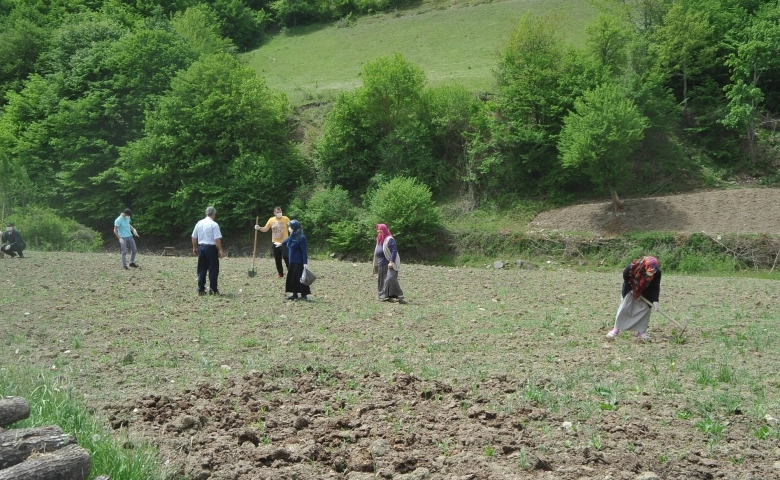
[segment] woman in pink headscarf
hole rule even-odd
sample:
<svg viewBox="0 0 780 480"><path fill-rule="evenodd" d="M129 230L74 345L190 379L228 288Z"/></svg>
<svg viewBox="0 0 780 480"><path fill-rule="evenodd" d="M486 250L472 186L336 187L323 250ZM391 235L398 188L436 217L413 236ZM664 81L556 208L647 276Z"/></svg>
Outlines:
<svg viewBox="0 0 780 480"><path fill-rule="evenodd" d="M398 281L398 273L401 263L395 240L385 224L376 224L377 241L375 248L373 264L375 274L378 274L378 280L377 284L378 294L379 301L387 301L393 298L397 299L399 303L405 303L403 292Z"/></svg>
<svg viewBox="0 0 780 480"><path fill-rule="evenodd" d="M624 270L623 275L624 281L622 291L623 299L617 313L614 328L607 334L607 338L614 338L623 330L634 331L641 340L649 340L650 338L646 331L650 321L651 307L639 297L643 297L653 305L652 309L660 311L659 299L660 291L661 272L657 259L652 256L646 256L631 262Z"/></svg>

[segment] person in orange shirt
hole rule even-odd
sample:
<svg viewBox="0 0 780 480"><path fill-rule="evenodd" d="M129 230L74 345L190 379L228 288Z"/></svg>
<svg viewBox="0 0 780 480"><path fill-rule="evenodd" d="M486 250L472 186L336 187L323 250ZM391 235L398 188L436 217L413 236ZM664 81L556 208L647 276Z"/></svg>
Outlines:
<svg viewBox="0 0 780 480"><path fill-rule="evenodd" d="M279 279L284 277L284 271L282 265L282 260L289 272L289 261L288 257L287 246L283 244L284 240L288 238L290 219L283 215L282 208L278 206L274 208L274 216L268 219L264 227L255 224L255 229L265 233L270 229L272 233L273 252Z"/></svg>

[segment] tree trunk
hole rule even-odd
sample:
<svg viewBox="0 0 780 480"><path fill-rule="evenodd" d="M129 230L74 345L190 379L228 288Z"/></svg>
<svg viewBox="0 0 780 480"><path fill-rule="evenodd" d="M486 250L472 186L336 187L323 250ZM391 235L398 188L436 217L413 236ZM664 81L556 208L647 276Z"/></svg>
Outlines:
<svg viewBox="0 0 780 480"><path fill-rule="evenodd" d="M614 206L616 214L623 213L624 208L622 202L619 198L616 189L612 187L609 187L609 189Z"/></svg>
<svg viewBox="0 0 780 480"><path fill-rule="evenodd" d="M6 427L20 420L28 418L30 413L30 409L27 400L21 397L8 397L0 400L0 427Z"/></svg>
<svg viewBox="0 0 780 480"><path fill-rule="evenodd" d="M54 425L40 428L15 429L0 433L0 469L4 469L23 462L34 453L42 453L51 452L76 443L76 438L72 435L63 433L59 426Z"/></svg>
<svg viewBox="0 0 780 480"><path fill-rule="evenodd" d="M688 90L687 79L688 79L685 60L684 59L682 68L683 82L683 114L687 119Z"/></svg>
<svg viewBox="0 0 780 480"><path fill-rule="evenodd" d="M45 453L6 469L0 470L0 480L88 480L91 469L91 461L89 453L79 445L70 445L51 453Z"/></svg>

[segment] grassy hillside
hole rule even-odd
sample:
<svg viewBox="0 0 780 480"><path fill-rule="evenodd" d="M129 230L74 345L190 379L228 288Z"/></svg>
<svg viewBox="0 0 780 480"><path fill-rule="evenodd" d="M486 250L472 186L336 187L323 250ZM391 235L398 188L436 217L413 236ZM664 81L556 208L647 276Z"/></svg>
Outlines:
<svg viewBox="0 0 780 480"><path fill-rule="evenodd" d="M359 71L366 61L399 51L409 60L424 69L430 83L456 82L476 91L491 91L494 80L492 71L497 62L497 53L521 16L528 12L535 15L557 15L569 42L578 43L584 38L584 29L596 12L587 0L512 0L477 5L446 6L423 4L417 9L359 18L353 26L341 28L336 24L312 26L292 30L273 36L263 47L244 55L244 59L263 76L271 87L286 92L294 104L325 98L338 91L359 85Z"/></svg>

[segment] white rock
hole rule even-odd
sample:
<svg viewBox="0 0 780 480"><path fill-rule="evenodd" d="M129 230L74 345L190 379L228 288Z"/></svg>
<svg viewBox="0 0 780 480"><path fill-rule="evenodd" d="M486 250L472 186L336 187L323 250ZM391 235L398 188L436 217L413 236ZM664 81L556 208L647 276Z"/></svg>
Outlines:
<svg viewBox="0 0 780 480"><path fill-rule="evenodd" d="M635 477L635 480L660 480L659 476L653 472L644 472Z"/></svg>

